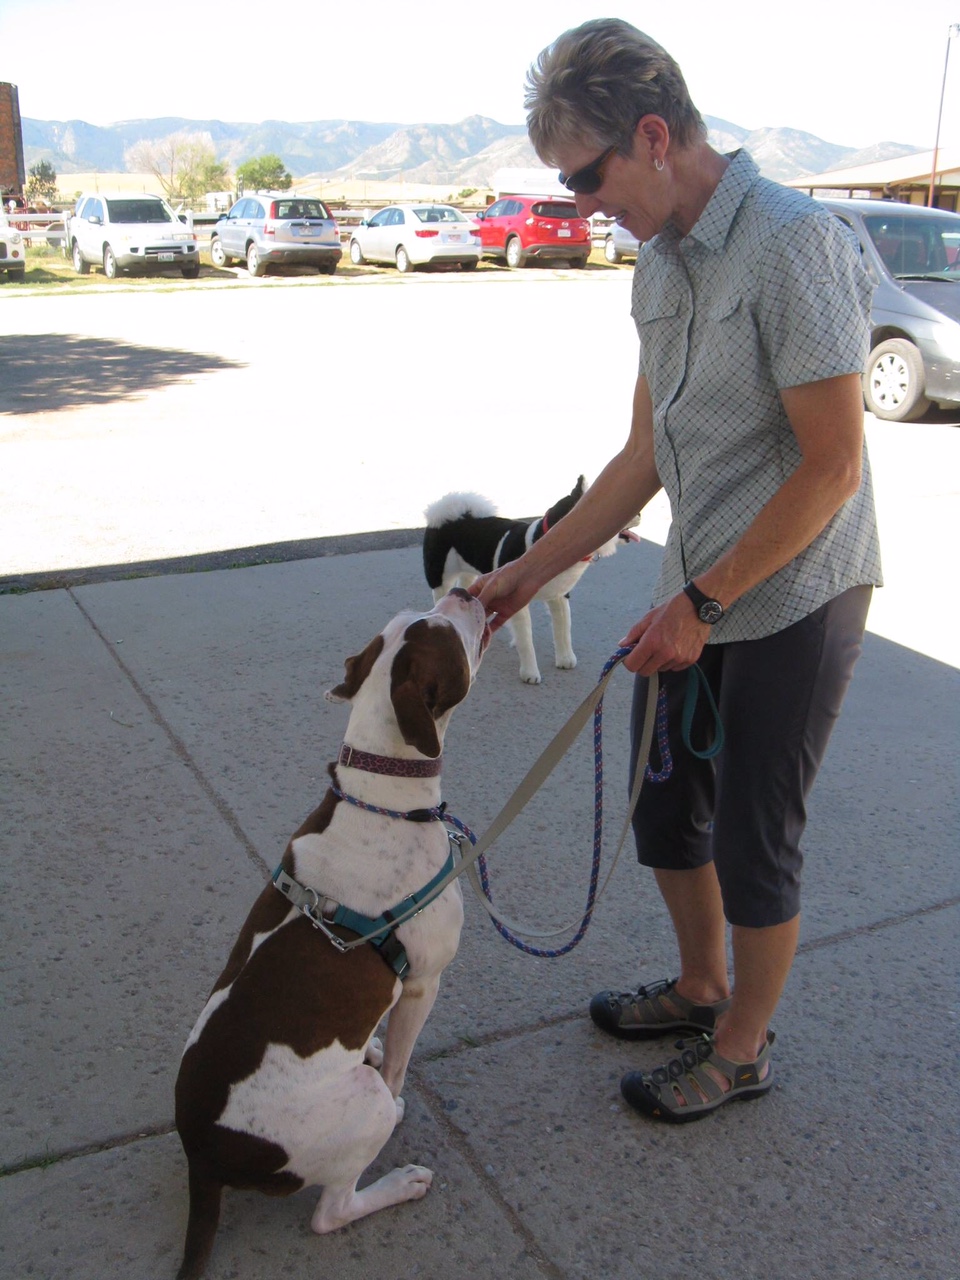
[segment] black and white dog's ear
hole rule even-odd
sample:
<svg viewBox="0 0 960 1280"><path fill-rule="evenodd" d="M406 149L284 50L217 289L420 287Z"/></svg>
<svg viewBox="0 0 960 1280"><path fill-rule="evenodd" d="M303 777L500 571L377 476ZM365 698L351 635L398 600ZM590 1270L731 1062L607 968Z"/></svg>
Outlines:
<svg viewBox="0 0 960 1280"><path fill-rule="evenodd" d="M371 671L384 646L384 638L382 634L374 638L361 653L347 658L345 662L345 677L343 682L325 693L326 700L333 702L343 702L352 700Z"/></svg>

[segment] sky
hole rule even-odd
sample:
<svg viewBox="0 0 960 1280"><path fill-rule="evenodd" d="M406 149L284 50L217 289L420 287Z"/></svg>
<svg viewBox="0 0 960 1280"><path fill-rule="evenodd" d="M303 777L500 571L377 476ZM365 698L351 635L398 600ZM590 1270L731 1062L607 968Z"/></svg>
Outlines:
<svg viewBox="0 0 960 1280"><path fill-rule="evenodd" d="M322 2L280 7L275 35L270 32L270 7L239 0L213 9L169 2L173 20L159 21L163 1L77 0L0 0L0 80L18 84L21 116L45 120L79 119L95 125L165 116L253 123L272 118L292 122L338 119L406 123L452 123L477 113L506 124L523 123L523 81L529 63L562 31L592 17L620 16L648 33L677 58L699 111L747 128L791 127L852 148L890 140L929 150L934 145L950 25L960 22L960 0L882 0L856 5L839 0L809 0L803 5L757 0L687 0L683 3L595 5L586 0L515 3L497 11L470 4L425 4L421 12L390 0L370 0L342 9ZM939 146L960 146L960 42L951 40ZM196 44L154 45L149 29L172 32L192 19ZM234 32L228 36L216 14L235 13ZM241 35L249 15L255 35Z"/></svg>

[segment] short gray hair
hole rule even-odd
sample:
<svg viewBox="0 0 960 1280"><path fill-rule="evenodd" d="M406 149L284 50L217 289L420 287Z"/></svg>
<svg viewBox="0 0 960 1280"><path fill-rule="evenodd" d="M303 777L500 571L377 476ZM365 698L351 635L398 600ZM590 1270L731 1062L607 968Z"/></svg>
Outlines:
<svg viewBox="0 0 960 1280"><path fill-rule="evenodd" d="M540 54L527 73L525 100L528 132L538 156L547 163L554 162L556 149L591 142L599 147L615 146L625 154L631 154L636 123L646 114L663 117L677 146L684 147L706 136L706 127L690 96L678 64L659 44L624 20L596 18L566 32Z"/></svg>

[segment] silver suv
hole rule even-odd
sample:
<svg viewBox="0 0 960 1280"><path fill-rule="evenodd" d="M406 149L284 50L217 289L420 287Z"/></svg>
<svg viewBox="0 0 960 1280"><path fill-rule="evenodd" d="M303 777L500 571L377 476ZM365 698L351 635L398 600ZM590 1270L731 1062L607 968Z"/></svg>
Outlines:
<svg viewBox="0 0 960 1280"><path fill-rule="evenodd" d="M250 275L260 277L271 264L303 264L316 266L321 273L334 274L342 253L337 223L320 199L279 192L262 192L240 198L216 223L211 233L210 256L215 267L229 266L236 259L245 259Z"/></svg>
<svg viewBox="0 0 960 1280"><path fill-rule="evenodd" d="M627 258L636 258L639 250L639 242L627 229L614 221L607 230L604 240L604 254L607 261L614 264L619 264Z"/></svg>
<svg viewBox="0 0 960 1280"><path fill-rule="evenodd" d="M181 220L164 199L156 195L95 193L82 195L66 225L67 242L75 270L80 274L88 274L91 265L101 265L106 276L111 279L128 270L145 271L179 268L184 278L195 279L200 273L200 260L195 232Z"/></svg>

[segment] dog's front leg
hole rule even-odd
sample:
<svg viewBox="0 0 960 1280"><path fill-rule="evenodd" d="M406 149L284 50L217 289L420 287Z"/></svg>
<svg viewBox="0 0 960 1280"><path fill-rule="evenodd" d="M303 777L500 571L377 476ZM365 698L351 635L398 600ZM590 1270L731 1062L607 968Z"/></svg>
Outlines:
<svg viewBox="0 0 960 1280"><path fill-rule="evenodd" d="M571 612L569 598L565 595L547 599L552 622L556 667L562 669L571 669L576 667L577 659L572 647L572 633Z"/></svg>
<svg viewBox="0 0 960 1280"><path fill-rule="evenodd" d="M439 975L431 979L407 979L400 999L389 1015L385 1039L381 1076L398 1104L398 1121L403 1115L403 1101L400 1096L414 1045L434 1005L439 988Z"/></svg>
<svg viewBox="0 0 960 1280"><path fill-rule="evenodd" d="M520 677L524 682L534 684L542 682L536 658L532 634L532 623L529 607L525 607L514 614L508 625L520 660Z"/></svg>

